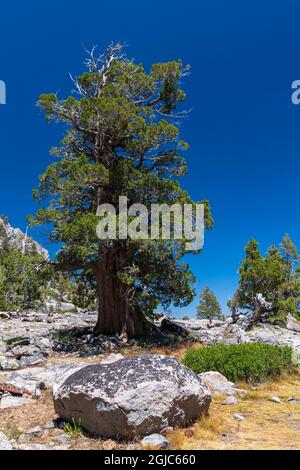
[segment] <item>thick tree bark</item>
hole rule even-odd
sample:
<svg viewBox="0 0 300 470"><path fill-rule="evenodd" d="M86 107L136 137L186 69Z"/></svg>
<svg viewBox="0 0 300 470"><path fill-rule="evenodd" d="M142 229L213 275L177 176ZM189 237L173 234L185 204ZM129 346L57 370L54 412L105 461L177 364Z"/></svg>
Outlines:
<svg viewBox="0 0 300 470"><path fill-rule="evenodd" d="M255 323L260 322L262 314L263 314L264 310L264 308L262 304L258 298L256 298L255 303L255 310L253 314L251 323Z"/></svg>
<svg viewBox="0 0 300 470"><path fill-rule="evenodd" d="M256 297L255 302L255 310L252 317L252 324L261 321L262 314L273 308L275 300L275 292L273 292L273 297L271 302L266 301L262 294L258 294Z"/></svg>
<svg viewBox="0 0 300 470"><path fill-rule="evenodd" d="M129 296L129 287L121 282L117 275L121 267L121 256L115 249L110 249L99 262L97 272L97 297L98 319L95 329L95 333L119 335L121 338L126 339L130 337L141 336L144 332L144 324L143 319L130 303Z"/></svg>

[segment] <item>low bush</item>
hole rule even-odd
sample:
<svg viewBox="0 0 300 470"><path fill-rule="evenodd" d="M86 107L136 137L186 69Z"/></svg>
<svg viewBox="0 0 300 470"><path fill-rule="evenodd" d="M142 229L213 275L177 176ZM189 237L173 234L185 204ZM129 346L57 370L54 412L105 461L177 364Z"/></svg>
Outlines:
<svg viewBox="0 0 300 470"><path fill-rule="evenodd" d="M64 431L68 434L73 438L80 437L83 435L83 428L81 427L81 423L79 420L78 424L73 417L72 419L72 423L65 423L64 426Z"/></svg>
<svg viewBox="0 0 300 470"><path fill-rule="evenodd" d="M188 350L182 362L196 373L200 373L208 371L217 371L224 375L228 380L235 381L260 382L266 379L278 377L284 372L292 372L295 367L293 360L293 352L291 348L287 346L275 346L267 344L255 343L247 343L243 344L206 346L201 348Z"/></svg>

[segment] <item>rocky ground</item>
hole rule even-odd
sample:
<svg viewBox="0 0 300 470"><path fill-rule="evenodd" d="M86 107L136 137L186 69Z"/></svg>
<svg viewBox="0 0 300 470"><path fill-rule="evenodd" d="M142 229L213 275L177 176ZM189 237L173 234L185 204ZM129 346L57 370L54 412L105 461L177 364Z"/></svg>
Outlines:
<svg viewBox="0 0 300 470"><path fill-rule="evenodd" d="M92 330L96 320L94 312L54 314L39 312L22 312L10 314L3 311L0 315L0 448L31 449L134 449L166 447L177 449L210 449L265 448L300 449L300 377L296 375L271 383L263 384L256 387L240 384L235 387L223 378L209 374L202 378L212 393L213 399L208 416L203 418L190 428L165 429L162 434L143 440L137 436L121 440L101 439L87 433L77 426L70 428L56 416L53 404L53 394L70 375L88 364L113 363L123 357L157 353L181 358L187 346L193 344L214 344L219 342L232 343L255 341L292 346L297 359L300 349L299 324L290 319L285 329L263 323L247 332L245 328L246 318L236 324L215 321L210 326L206 320L179 320L173 323L164 318L161 325L164 336L150 341L147 345L132 341L125 344L116 337L93 336ZM180 344L173 343L172 339L179 330L183 339Z"/></svg>

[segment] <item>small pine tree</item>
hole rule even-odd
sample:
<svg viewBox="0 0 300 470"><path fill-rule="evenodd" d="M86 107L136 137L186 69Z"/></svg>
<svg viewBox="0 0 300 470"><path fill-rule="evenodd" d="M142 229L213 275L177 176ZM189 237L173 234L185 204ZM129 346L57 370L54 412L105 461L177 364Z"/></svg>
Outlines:
<svg viewBox="0 0 300 470"><path fill-rule="evenodd" d="M296 247L288 235L285 234L279 248L273 245L269 247L264 257L260 252L258 244L254 239L250 240L245 248L245 257L242 261L239 271L238 306L242 311L255 311L256 305L256 296L261 293L267 301L272 303L273 318L279 315L284 317L288 313L298 316L300 308L300 291L299 260L299 255ZM227 304L231 307L232 301Z"/></svg>
<svg viewBox="0 0 300 470"><path fill-rule="evenodd" d="M290 313L299 318L300 304L300 265L299 267L300 256L297 248L288 234L285 234L280 244L280 248L287 270L287 277L285 281L281 286L279 292L279 299L278 304L279 310L283 313Z"/></svg>
<svg viewBox="0 0 300 470"><path fill-rule="evenodd" d="M239 284L239 307L243 310L255 310L255 299L258 294L262 294L268 301L272 301L279 288L288 277L287 267L279 250L274 246L269 247L265 257L259 252L258 244L255 240L251 239L245 248L245 259L241 261L241 266L239 270L240 277Z"/></svg>
<svg viewBox="0 0 300 470"><path fill-rule="evenodd" d="M263 283L265 279L265 266L264 259L259 250L257 240L251 239L245 247L245 257L242 261L239 271L240 278L239 283L239 307L248 310L254 310L255 306L255 298L257 294L261 293L265 294L263 287Z"/></svg>
<svg viewBox="0 0 300 470"><path fill-rule="evenodd" d="M33 247L23 252L22 247L12 245L9 241L5 227L8 222L8 218L0 215L0 310L17 310L21 308L30 308L40 303L42 298L42 289L46 286L52 275L52 268L45 260L44 256Z"/></svg>
<svg viewBox="0 0 300 470"><path fill-rule="evenodd" d="M288 234L285 234L280 244L280 248L282 253L283 258L288 268L289 272L289 280L291 280L293 276L293 271L297 269L300 257L296 246Z"/></svg>
<svg viewBox="0 0 300 470"><path fill-rule="evenodd" d="M200 295L200 302L197 308L197 318L202 319L204 318L209 320L211 324L212 319L218 319L222 318L222 313L220 305L216 297L212 291L206 286Z"/></svg>

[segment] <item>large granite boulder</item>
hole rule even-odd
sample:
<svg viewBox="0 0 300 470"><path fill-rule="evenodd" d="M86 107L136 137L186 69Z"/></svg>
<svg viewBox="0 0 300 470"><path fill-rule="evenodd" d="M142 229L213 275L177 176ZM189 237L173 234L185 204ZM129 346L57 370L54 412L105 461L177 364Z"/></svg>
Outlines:
<svg viewBox="0 0 300 470"><path fill-rule="evenodd" d="M194 420L207 413L211 400L211 393L200 378L190 370L171 357L155 355L125 358L111 364L92 365L81 369L69 377L57 391L54 396L54 404L55 410L62 419L70 422L74 419L90 432L104 437L129 438L157 433L169 426L184 426L189 424Z"/></svg>

